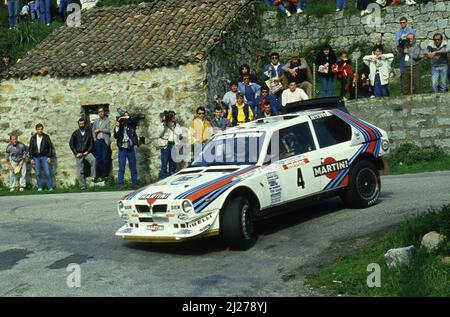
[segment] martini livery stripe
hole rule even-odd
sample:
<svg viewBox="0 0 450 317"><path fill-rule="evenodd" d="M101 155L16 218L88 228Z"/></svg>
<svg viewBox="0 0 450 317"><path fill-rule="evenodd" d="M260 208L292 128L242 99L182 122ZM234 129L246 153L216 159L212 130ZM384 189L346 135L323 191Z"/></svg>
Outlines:
<svg viewBox="0 0 450 317"><path fill-rule="evenodd" d="M132 193L127 196L122 200L130 200L136 196L138 194L144 191L146 189L145 187L141 189Z"/></svg>
<svg viewBox="0 0 450 317"><path fill-rule="evenodd" d="M336 188L341 186L345 186L345 181L349 172L349 168L347 168L340 171L340 172L336 178L331 181L325 186L324 190L327 190ZM360 148L353 156L349 161L349 165L351 165L357 157L363 153L365 153L369 146L369 143L363 144Z"/></svg>
<svg viewBox="0 0 450 317"><path fill-rule="evenodd" d="M379 130L371 125L360 120L359 119L344 112L336 109L331 112L333 113L362 132L364 136L366 141L371 141L382 137L382 136Z"/></svg>
<svg viewBox="0 0 450 317"><path fill-rule="evenodd" d="M193 193L211 185L217 182L221 181L230 177L234 177L238 175L242 174L250 170L254 169L254 166L250 166L248 167L230 174L228 174L216 179L214 179L203 184L193 188L177 196L176 199L182 199Z"/></svg>
<svg viewBox="0 0 450 317"><path fill-rule="evenodd" d="M196 200L217 189L231 182L234 177L241 175L250 171L256 168L256 166L250 166L234 173L226 175L217 179L212 180L205 185L201 185L194 188L176 197L176 199L188 199L192 201L196 201Z"/></svg>

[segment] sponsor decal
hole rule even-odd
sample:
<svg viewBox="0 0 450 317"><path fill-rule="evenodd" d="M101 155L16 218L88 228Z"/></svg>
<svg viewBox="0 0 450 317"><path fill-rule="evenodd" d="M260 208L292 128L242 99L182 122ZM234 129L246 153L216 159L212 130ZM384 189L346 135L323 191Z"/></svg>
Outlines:
<svg viewBox="0 0 450 317"><path fill-rule="evenodd" d="M286 170L292 168L297 168L304 165L309 163L310 162L308 158L302 158L295 161L286 163L282 165L284 170Z"/></svg>
<svg viewBox="0 0 450 317"><path fill-rule="evenodd" d="M162 199L160 200L167 199L171 194L169 193L157 192L155 193L149 194L145 194L140 197L139 200L149 200L149 199L153 200Z"/></svg>
<svg viewBox="0 0 450 317"><path fill-rule="evenodd" d="M276 203L281 202L281 194L282 190L279 182L279 178L277 173L275 172L271 172L273 173L269 173L266 175L270 193L271 198L271 202L272 204Z"/></svg>
<svg viewBox="0 0 450 317"><path fill-rule="evenodd" d="M263 136L264 134L264 132L242 132L240 133L234 133L219 135L214 139L217 140L234 139L237 138L259 138Z"/></svg>
<svg viewBox="0 0 450 317"><path fill-rule="evenodd" d="M315 177L319 177L325 175L326 177L330 179L334 179L338 176L339 172L340 171L345 169L349 167L349 163L347 159L338 161L331 157L328 157L322 161L322 165L317 166L313 168L314 175Z"/></svg>
<svg viewBox="0 0 450 317"><path fill-rule="evenodd" d="M186 224L186 225L187 228L191 228L196 227L196 226L201 224L211 219L212 219L212 214L208 214L208 215L195 221Z"/></svg>
<svg viewBox="0 0 450 317"><path fill-rule="evenodd" d="M314 120L327 117L331 115L332 114L330 114L326 112L321 112L316 114L310 115L309 114L309 118L312 120Z"/></svg>
<svg viewBox="0 0 450 317"><path fill-rule="evenodd" d="M190 181L198 178L202 176L202 174L194 174L190 175L185 175L178 178L170 183L172 185L179 185Z"/></svg>
<svg viewBox="0 0 450 317"><path fill-rule="evenodd" d="M139 214L131 214L131 217L136 218L140 217L139 216Z"/></svg>
<svg viewBox="0 0 450 317"><path fill-rule="evenodd" d="M200 229L199 228L199 232L203 232L207 230L211 227L211 224L209 224L204 227Z"/></svg>
<svg viewBox="0 0 450 317"><path fill-rule="evenodd" d="M147 226L147 230L149 230L153 232L160 231L164 230L164 226L156 224L155 222L154 224L150 225Z"/></svg>
<svg viewBox="0 0 450 317"><path fill-rule="evenodd" d="M129 220L129 216L126 214L122 214L121 217L124 221L128 221Z"/></svg>
<svg viewBox="0 0 450 317"><path fill-rule="evenodd" d="M167 219L168 218L172 218L176 216L175 214L166 214Z"/></svg>
<svg viewBox="0 0 450 317"><path fill-rule="evenodd" d="M171 210L180 210L181 208L181 206L177 205L173 205L175 206L171 206Z"/></svg>
<svg viewBox="0 0 450 317"><path fill-rule="evenodd" d="M131 210L132 208L132 206L124 206L124 209L127 210Z"/></svg>
<svg viewBox="0 0 450 317"><path fill-rule="evenodd" d="M186 214L179 214L178 217L179 220L187 220L188 219L188 215Z"/></svg>
<svg viewBox="0 0 450 317"><path fill-rule="evenodd" d="M268 165L268 166L262 168L262 172L268 173L273 172L275 172L283 169L281 164L280 166L279 162L277 162L277 163Z"/></svg>
<svg viewBox="0 0 450 317"><path fill-rule="evenodd" d="M175 235L187 235L192 233L192 230L188 229L183 229L177 232L175 232Z"/></svg>
<svg viewBox="0 0 450 317"><path fill-rule="evenodd" d="M126 234L131 233L133 230L133 228L126 228L120 231L119 232L119 233Z"/></svg>

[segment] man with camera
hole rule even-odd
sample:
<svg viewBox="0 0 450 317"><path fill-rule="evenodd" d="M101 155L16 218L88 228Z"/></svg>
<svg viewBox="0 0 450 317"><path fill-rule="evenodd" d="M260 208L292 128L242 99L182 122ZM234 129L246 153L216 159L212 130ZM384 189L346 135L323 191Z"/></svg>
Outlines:
<svg viewBox="0 0 450 317"><path fill-rule="evenodd" d="M139 117L131 117L127 111L120 108L118 110L119 115L116 119L114 133L114 137L117 141L117 145L119 150L118 157L119 165L118 186L118 190L122 190L124 186L124 177L126 162L128 160L132 183L132 189L138 189L138 180L136 159L135 150L135 146L138 146L138 138L136 133L136 129L139 121Z"/></svg>
<svg viewBox="0 0 450 317"><path fill-rule="evenodd" d="M160 179L163 179L170 175L173 175L176 171L176 163L173 156L172 152L173 148L177 143L180 139L181 133L181 129L177 126L176 117L176 113L173 111L165 111L161 116L162 126L159 135L158 147L161 152L161 166ZM167 172L167 166L170 169Z"/></svg>
<svg viewBox="0 0 450 317"><path fill-rule="evenodd" d="M403 79L402 84L402 90L405 95L416 93L420 93L421 88L421 82L419 66L420 54L421 51L419 46L417 45L414 34L411 33L407 35L407 42L405 47L403 48L401 56L404 64L404 68L402 74Z"/></svg>
<svg viewBox="0 0 450 317"><path fill-rule="evenodd" d="M406 17L401 17L400 20L400 28L396 31L395 36L395 41L398 52L400 57L399 61L400 75L400 79L401 85L403 80L404 58L404 54L403 52L407 44L407 36L408 34L412 34L416 37L416 31L408 26L408 21Z"/></svg>

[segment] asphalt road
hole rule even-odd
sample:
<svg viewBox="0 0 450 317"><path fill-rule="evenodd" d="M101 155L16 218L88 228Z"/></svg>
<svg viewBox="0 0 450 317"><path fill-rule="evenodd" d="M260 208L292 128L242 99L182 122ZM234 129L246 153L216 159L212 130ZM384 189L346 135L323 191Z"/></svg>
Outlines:
<svg viewBox="0 0 450 317"><path fill-rule="evenodd" d="M179 244L141 244L123 241L113 235L122 223L116 212L115 201L122 193L99 193L65 194L0 197L0 296L181 296L185 297L208 296L298 296L319 295L305 285L305 277L348 250L364 244L409 216L450 203L450 171L400 176L386 176L382 178L382 193L378 205L362 210L346 209L339 199L330 199L314 206L288 215L265 221L258 225L259 239L253 248L244 252L227 250L216 237ZM67 277L73 272L66 272L69 263L79 263L81 270L81 284L79 288L69 288L66 283Z"/></svg>

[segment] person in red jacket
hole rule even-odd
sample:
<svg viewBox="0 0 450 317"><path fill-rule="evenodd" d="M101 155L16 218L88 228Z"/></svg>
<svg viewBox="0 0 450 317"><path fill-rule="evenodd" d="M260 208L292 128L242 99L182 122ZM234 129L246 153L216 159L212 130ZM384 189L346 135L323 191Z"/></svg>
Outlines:
<svg viewBox="0 0 450 317"><path fill-rule="evenodd" d="M347 93L350 93L351 86L354 78L354 74L352 69L350 65L351 61L348 58L348 54L344 52L340 54L339 58L336 63L332 65L332 71L336 76L341 85L340 97L346 100L349 98L346 98Z"/></svg>

